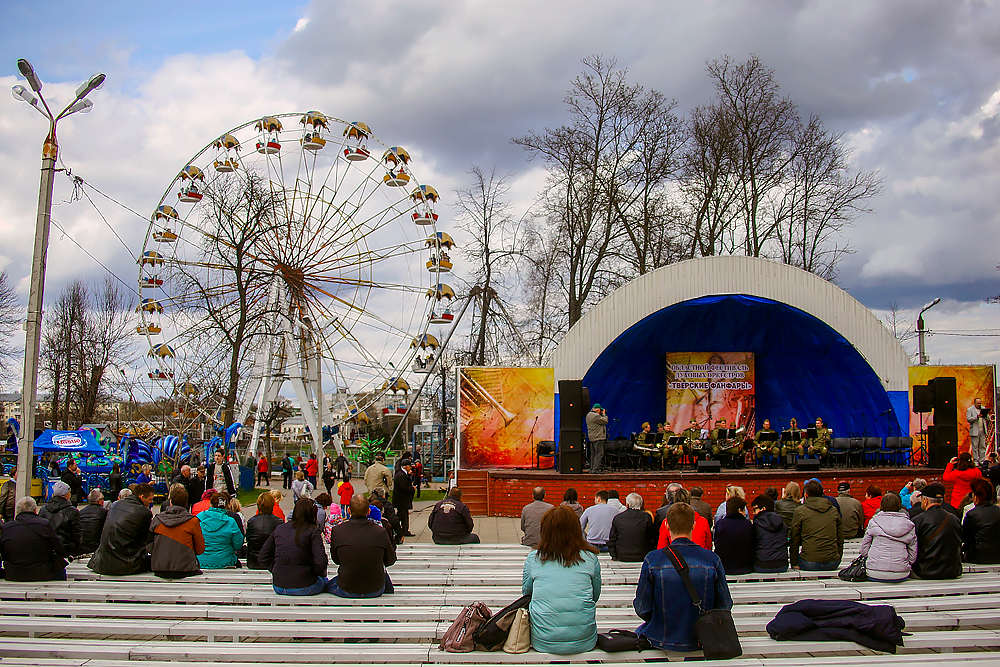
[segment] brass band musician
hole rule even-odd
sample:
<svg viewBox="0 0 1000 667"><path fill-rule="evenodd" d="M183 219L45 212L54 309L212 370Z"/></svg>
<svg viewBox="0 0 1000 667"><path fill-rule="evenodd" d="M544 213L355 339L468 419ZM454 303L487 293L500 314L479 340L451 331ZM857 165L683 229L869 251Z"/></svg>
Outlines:
<svg viewBox="0 0 1000 667"><path fill-rule="evenodd" d="M662 444L660 445L662 461L672 469L676 465L680 457L685 453L683 445L672 446L667 444L669 438L677 436L671 429L671 423L668 421L663 424L658 424L658 431L662 436Z"/></svg>
<svg viewBox="0 0 1000 667"><path fill-rule="evenodd" d="M685 452L696 459L703 456L707 453L704 447L704 443L701 436L701 429L696 419L691 419L688 428L681 434L686 438L685 443Z"/></svg>
<svg viewBox="0 0 1000 667"><path fill-rule="evenodd" d="M798 428L796 418L791 418L789 424L789 428L782 433L782 444L781 455L786 456L787 454L798 453L799 456L804 456L805 450L805 441L803 439L804 430Z"/></svg>
<svg viewBox="0 0 1000 667"><path fill-rule="evenodd" d="M770 455L775 458L779 457L782 453L782 449L781 445L777 440L769 441L765 441L761 440L761 434L776 434L776 431L771 428L771 424L769 419L764 419L761 430L758 430L754 438L755 454L756 458L759 464L765 456Z"/></svg>
<svg viewBox="0 0 1000 667"><path fill-rule="evenodd" d="M729 436L726 419L722 418L716 422L716 428L712 433L713 444L712 449L713 456L720 458L730 459L740 452L740 443L738 438L730 438Z"/></svg>
<svg viewBox="0 0 1000 667"><path fill-rule="evenodd" d="M822 418L817 417L815 423L816 437L811 440L808 451L810 455L822 460L827 455L832 435L832 430L825 427Z"/></svg>

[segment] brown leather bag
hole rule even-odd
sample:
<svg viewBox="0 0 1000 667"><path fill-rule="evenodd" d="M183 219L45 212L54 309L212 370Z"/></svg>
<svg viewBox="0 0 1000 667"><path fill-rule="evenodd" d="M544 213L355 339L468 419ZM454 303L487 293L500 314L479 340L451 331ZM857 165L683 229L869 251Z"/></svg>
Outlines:
<svg viewBox="0 0 1000 667"><path fill-rule="evenodd" d="M444 635L439 645L439 649L449 652L456 652L460 653L471 652L477 648L474 636L475 631L489 620L492 615L488 607L482 602L475 602L463 609Z"/></svg>

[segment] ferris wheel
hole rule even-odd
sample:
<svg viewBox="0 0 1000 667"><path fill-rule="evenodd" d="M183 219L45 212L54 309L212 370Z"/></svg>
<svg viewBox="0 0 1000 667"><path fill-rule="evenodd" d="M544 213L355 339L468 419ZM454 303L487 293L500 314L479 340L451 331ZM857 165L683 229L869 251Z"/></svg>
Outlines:
<svg viewBox="0 0 1000 667"><path fill-rule="evenodd" d="M286 380L291 383L316 452L322 450L324 425L364 421L382 395L407 387L404 372L428 373L439 346L430 326L451 324L453 291L444 281L452 269L453 238L438 229L438 192L415 177L412 158L404 148L382 144L365 123L342 121L315 111L274 115L252 120L218 136L183 165L155 208L137 261L140 298L136 331L143 344L150 393L173 397L178 428L208 418L225 427L227 419L245 424L254 405L257 418L277 398ZM337 387L342 405L324 406L324 383ZM255 452L260 429L255 427L250 450Z"/></svg>

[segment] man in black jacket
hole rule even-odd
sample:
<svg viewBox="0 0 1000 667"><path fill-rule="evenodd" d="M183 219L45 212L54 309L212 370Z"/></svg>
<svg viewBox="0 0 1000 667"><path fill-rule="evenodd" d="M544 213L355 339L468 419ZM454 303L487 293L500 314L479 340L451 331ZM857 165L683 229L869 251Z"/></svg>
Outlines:
<svg viewBox="0 0 1000 667"><path fill-rule="evenodd" d="M932 483L925 488L920 498L923 510L913 521L917 536L917 559L912 568L913 574L922 579L953 579L962 575L962 527L960 521L942 507L946 489L941 483Z"/></svg>
<svg viewBox="0 0 1000 667"><path fill-rule="evenodd" d="M350 519L334 527L331 532L331 555L334 562L339 565L337 576L330 581L328 591L341 597L352 598L372 598L393 592L392 584L384 568L395 564L396 552L387 532L382 526L368 519L369 502L363 495L357 494L350 499Z"/></svg>
<svg viewBox="0 0 1000 667"><path fill-rule="evenodd" d="M16 515L15 519L0 526L0 558L3 562L3 577L8 581L35 581L66 580L64 553L63 544L49 522L36 514L37 506L32 497L23 497L16 502Z"/></svg>
<svg viewBox="0 0 1000 667"><path fill-rule="evenodd" d="M77 556L80 552L80 545L82 541L80 513L70 502L71 491L69 486L63 481L59 481L54 484L51 499L38 511L38 516L48 520L56 534L62 542L64 550L67 556Z"/></svg>
<svg viewBox="0 0 1000 667"><path fill-rule="evenodd" d="M214 453L214 462L208 466L206 480L206 489L213 488L221 492L227 492L232 496L236 494L236 485L230 465L226 462L224 452L220 449Z"/></svg>
<svg viewBox="0 0 1000 667"><path fill-rule="evenodd" d="M412 507L414 492L411 477L411 464L408 458L395 472L392 502L397 511L401 526L405 537L414 537L409 528L409 512Z"/></svg>
<svg viewBox="0 0 1000 667"><path fill-rule="evenodd" d="M647 554L655 548L655 541L652 518L642 509L643 503L642 497L636 493L630 493L626 498L626 509L613 517L607 545L612 559L627 562L642 562Z"/></svg>
<svg viewBox="0 0 1000 667"><path fill-rule="evenodd" d="M172 478L171 485L179 484L183 486L188 495L190 505L192 497L192 491L197 489L192 489L192 485L194 481L194 477L190 465L182 465L177 475ZM200 491L204 492L204 483ZM200 494L196 497L200 500Z"/></svg>
<svg viewBox="0 0 1000 667"><path fill-rule="evenodd" d="M87 505L79 511L81 530L80 554L91 554L95 552L99 544L108 513L107 509L103 506L104 498L102 493L99 489L95 489L90 492Z"/></svg>
<svg viewBox="0 0 1000 667"><path fill-rule="evenodd" d="M428 519L428 526L432 532L432 539L435 544L447 545L480 544L480 538L473 532L474 524L469 507L460 501L463 493L458 487L453 487L447 496L435 505Z"/></svg>
<svg viewBox="0 0 1000 667"><path fill-rule="evenodd" d="M98 574L119 575L127 575L150 571L150 560L146 548L148 533L152 517L149 506L152 502L154 494L153 486L143 483L137 485L134 494L116 502L109 512L98 549L88 563L88 567Z"/></svg>
<svg viewBox="0 0 1000 667"><path fill-rule="evenodd" d="M65 470L61 473L60 480L66 483L70 489L70 502L74 507L81 502L84 496L82 476L75 460L70 459Z"/></svg>

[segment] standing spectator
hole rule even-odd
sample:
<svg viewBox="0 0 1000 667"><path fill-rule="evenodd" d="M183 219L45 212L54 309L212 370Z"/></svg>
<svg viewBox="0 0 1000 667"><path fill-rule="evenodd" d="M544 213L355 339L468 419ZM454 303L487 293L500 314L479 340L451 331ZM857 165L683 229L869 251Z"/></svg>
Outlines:
<svg viewBox="0 0 1000 667"><path fill-rule="evenodd" d="M295 473L295 481L292 482L292 487L293 503L297 504L300 499L305 498L310 498L314 488L306 478L305 472L298 469Z"/></svg>
<svg viewBox="0 0 1000 667"><path fill-rule="evenodd" d="M1000 507L996 503L995 487L986 479L972 479L971 488L975 505L966 515L963 525L963 540L964 558L966 562L981 564L1000 564Z"/></svg>
<svg viewBox="0 0 1000 667"><path fill-rule="evenodd" d="M317 525L322 530L325 525L329 507L333 504L332 496L328 493L321 493L314 499L317 509Z"/></svg>
<svg viewBox="0 0 1000 667"><path fill-rule="evenodd" d="M99 574L121 576L150 571L150 565L147 549L147 540L152 514L149 508L153 500L154 492L149 484L137 484L133 493L113 504L109 511L98 548L88 563L89 568Z"/></svg>
<svg viewBox="0 0 1000 667"><path fill-rule="evenodd" d="M792 519L795 511L801 504L801 492L798 483L790 480L786 485L781 499L775 502L775 510L783 520L787 526L791 527Z"/></svg>
<svg viewBox="0 0 1000 667"><path fill-rule="evenodd" d="M189 491L189 502L194 503L201 499L207 487L207 467L200 465L195 467L196 474L192 477L188 487Z"/></svg>
<svg viewBox="0 0 1000 667"><path fill-rule="evenodd" d="M115 462L109 475L109 496L113 499L117 499L120 492L124 487L122 475L119 462Z"/></svg>
<svg viewBox="0 0 1000 667"><path fill-rule="evenodd" d="M868 579L876 582L891 583L902 581L908 578L917 556L917 538L914 526L907 513L902 510L902 502L895 493L889 492L880 498L880 511L874 515L868 523L860 551L860 556L866 556L866 569Z"/></svg>
<svg viewBox="0 0 1000 667"><path fill-rule="evenodd" d="M236 485L230 465L226 462L223 450L219 449L214 452L214 462L208 466L206 478L206 489L213 489L218 492L226 492L231 496L236 494Z"/></svg>
<svg viewBox="0 0 1000 667"><path fill-rule="evenodd" d="M164 578L181 578L201 574L197 556L204 552L206 546L202 532L200 521L187 510L188 504L187 490L180 484L175 484L169 492L169 505L166 510L153 517L150 524L151 568L155 575Z"/></svg>
<svg viewBox="0 0 1000 667"><path fill-rule="evenodd" d="M84 497L82 476L75 460L70 458L65 469L60 476L60 480L67 484L70 490L70 502L74 507L81 502Z"/></svg>
<svg viewBox="0 0 1000 667"><path fill-rule="evenodd" d="M350 499L355 495L353 486L351 479L350 473L346 473L344 479L338 487L339 503L341 507L341 515L347 515Z"/></svg>
<svg viewBox="0 0 1000 667"><path fill-rule="evenodd" d="M644 621L635 632L647 639L654 647L664 650L690 652L699 648L694 629L699 613L693 604L685 584L663 549L649 553L643 563L633 605L636 614ZM731 609L733 603L726 581L722 563L717 555L696 545L691 539L697 513L688 503L676 502L667 510L665 522L674 539L669 546L686 562L693 585L700 594L702 609Z"/></svg>
<svg viewBox="0 0 1000 667"><path fill-rule="evenodd" d="M262 453L259 458L256 469L257 473L256 485L259 487L262 481L269 487L271 470L270 469L270 463L266 456Z"/></svg>
<svg viewBox="0 0 1000 667"><path fill-rule="evenodd" d="M742 498L735 496L726 501L726 515L715 524L715 552L719 557L727 575L749 574L754 571L755 545L755 534L754 525L746 516L747 503Z"/></svg>
<svg viewBox="0 0 1000 667"><path fill-rule="evenodd" d="M866 488L866 495L865 499L862 503L863 515L863 528L867 530L867 524L871 519L880 509L883 492L878 486L871 484Z"/></svg>
<svg viewBox="0 0 1000 667"><path fill-rule="evenodd" d="M392 502L396 509L403 532L404 537L411 537L415 536L409 531L409 512L412 508L412 504L414 492L410 476L410 464L407 462L395 472L394 479Z"/></svg>
<svg viewBox="0 0 1000 667"><path fill-rule="evenodd" d="M395 467L395 471L397 472L403 468L404 466L408 466L412 465L412 452L407 450L403 451L400 457L396 462Z"/></svg>
<svg viewBox="0 0 1000 667"><path fill-rule="evenodd" d="M840 508L844 531L845 541L864 536L864 509L862 503L850 495L850 486L849 482L844 481L839 483L837 500Z"/></svg>
<svg viewBox="0 0 1000 667"><path fill-rule="evenodd" d="M48 520L56 534L62 542L65 553L69 558L80 554L80 545L82 541L80 516L78 511L70 502L71 493L70 488L66 483L60 480L54 484L51 498L38 512L38 516Z"/></svg>
<svg viewBox="0 0 1000 667"><path fill-rule="evenodd" d="M337 576L330 581L328 590L335 595L347 598L372 598L393 592L393 587L385 568L396 563L396 552L388 533L382 526L369 520L369 501L359 493L350 500L350 519L336 526L331 530L330 545L332 560L339 566Z"/></svg>
<svg viewBox="0 0 1000 667"><path fill-rule="evenodd" d="M453 487L449 492L448 496L437 503L432 510L428 520L428 526L432 533L432 539L435 544L451 545L468 544L480 544L480 538L473 532L474 522L469 509L461 500L463 493L458 487Z"/></svg>
<svg viewBox="0 0 1000 667"><path fill-rule="evenodd" d="M923 478L917 478L912 481L907 483L900 491L899 495L904 509L909 511L913 506L912 496L914 492L922 492L928 483Z"/></svg>
<svg viewBox="0 0 1000 667"><path fill-rule="evenodd" d="M790 539L790 563L800 569L810 571L829 571L838 569L843 553L843 525L838 510L824 497L822 485L817 480L809 480L805 486L806 497L803 504L795 510L792 521Z"/></svg>
<svg viewBox="0 0 1000 667"><path fill-rule="evenodd" d="M327 591L329 582L326 576L328 561L322 538L322 532L317 525L317 515L314 500L302 497L295 505L290 522L277 526L270 535L261 549L258 558L259 564L272 573L272 584L275 594L301 596L315 595Z"/></svg>
<svg viewBox="0 0 1000 667"><path fill-rule="evenodd" d="M691 533L691 540L696 544L707 550L712 550L712 530L707 519L701 515L696 513L694 526ZM672 539L668 524L665 519L665 515L669 508L668 506L664 513L664 521L660 524L657 546L658 550L664 548L670 544ZM671 504L676 503L690 504L690 493L678 484L670 486L676 487L672 494L672 500Z"/></svg>
<svg viewBox="0 0 1000 667"><path fill-rule="evenodd" d="M333 493L334 484L336 480L336 476L331 463L328 459L322 474L322 480L326 489L326 493L332 497Z"/></svg>
<svg viewBox="0 0 1000 667"><path fill-rule="evenodd" d="M573 654L588 651L595 647L597 638L596 605L601 593L601 568L595 547L583 540L576 515L569 507L560 506L548 512L542 519L540 541L537 549L527 556L523 570L522 594L532 596L529 608L532 648L540 652L559 654ZM602 502L601 506L616 515L616 511Z"/></svg>
<svg viewBox="0 0 1000 667"><path fill-rule="evenodd" d="M413 459L412 470L412 481L415 491L415 497L420 498L421 490L423 484L422 469L423 471L422 464L418 453Z"/></svg>
<svg viewBox="0 0 1000 667"><path fill-rule="evenodd" d="M365 486L370 494L377 487L382 487L387 493L392 490L393 478L392 474L385 464L385 455L381 452L375 453L375 461L365 470L364 480Z"/></svg>
<svg viewBox="0 0 1000 667"><path fill-rule="evenodd" d="M636 493L631 493L626 497L627 508L613 517L607 545L612 559L624 562L642 562L647 554L654 548L655 540L652 517L643 510L643 497Z"/></svg>
<svg viewBox="0 0 1000 667"><path fill-rule="evenodd" d="M283 483L283 489L291 489L292 477L294 470L294 466L290 456L286 455L282 457L281 463Z"/></svg>
<svg viewBox="0 0 1000 667"><path fill-rule="evenodd" d="M256 504L258 513L247 521L246 531L247 568L259 570L268 569L259 563L258 556L265 543L277 527L282 525L283 521L274 515L275 503L274 495L265 491L259 495Z"/></svg>
<svg viewBox="0 0 1000 667"><path fill-rule="evenodd" d="M311 485L315 488L319 471L319 464L316 453L310 453L309 459L306 461L305 470L308 478Z"/></svg>
<svg viewBox="0 0 1000 667"><path fill-rule="evenodd" d="M615 508L619 513L626 511L626 506L621 502L619 493L616 489L612 489L608 491L608 505Z"/></svg>
<svg viewBox="0 0 1000 667"><path fill-rule="evenodd" d="M704 492L703 488L699 486L695 486L690 489L691 501L690 503L691 507L708 521L710 528L714 526L714 515L710 505L702 499Z"/></svg>
<svg viewBox="0 0 1000 667"><path fill-rule="evenodd" d="M93 554L99 545L101 536L109 510L104 507L104 498L102 493L99 489L95 489L90 492L87 505L79 511L81 530L80 554Z"/></svg>
<svg viewBox="0 0 1000 667"><path fill-rule="evenodd" d="M774 509L774 502L770 496L761 495L755 498L752 503L755 552L753 570L760 573L778 573L788 571L788 527Z"/></svg>
<svg viewBox="0 0 1000 667"><path fill-rule="evenodd" d="M539 485L532 490L533 501L522 508L520 527L523 534L521 543L532 548L537 548L540 538L540 534L542 517L554 506L544 501L545 489ZM580 514L583 511L581 506Z"/></svg>
<svg viewBox="0 0 1000 667"><path fill-rule="evenodd" d="M13 521L16 515L16 503L17 499L16 488L16 465L10 470L9 477L0 488L0 512L2 521Z"/></svg>
<svg viewBox="0 0 1000 667"><path fill-rule="evenodd" d="M8 581L35 581L66 580L66 555L62 543L49 522L36 514L37 506L33 498L26 496L19 499L16 503L14 520L3 524L0 528L0 559L3 565L3 577Z"/></svg>
<svg viewBox="0 0 1000 667"><path fill-rule="evenodd" d="M617 509L607 504L608 494L607 490L601 490L596 493L594 498L595 504L587 508L578 520L588 542L601 552L607 552L607 541L610 534L612 520L618 513Z"/></svg>
<svg viewBox="0 0 1000 667"><path fill-rule="evenodd" d="M343 453L338 453L335 463L336 472L339 478L343 479L344 475L349 472L349 462ZM376 460L383 462L385 461L385 454L380 452L376 456ZM389 490L387 481L386 491ZM368 487L370 492L373 487Z"/></svg>
<svg viewBox="0 0 1000 667"><path fill-rule="evenodd" d="M951 495L950 504L957 509L962 506L965 499L971 492L971 481L982 477L982 471L974 464L971 453L963 452L957 457L953 457L948 463L942 476L943 482L950 482L954 484Z"/></svg>
<svg viewBox="0 0 1000 667"><path fill-rule="evenodd" d="M605 411L600 404L596 403L593 406L592 411L587 413L586 420L589 441L591 449L591 458L590 473L596 473L600 472L604 453L604 447L606 439L606 426L609 420Z"/></svg>
<svg viewBox="0 0 1000 667"><path fill-rule="evenodd" d="M581 517L584 511L584 507L578 502L578 491L574 488L571 487L566 489L561 504L568 506L577 514L578 518Z"/></svg>
<svg viewBox="0 0 1000 667"><path fill-rule="evenodd" d="M217 491L212 494L210 501L211 506L198 515L205 543L204 552L197 557L201 569L222 569L238 566L237 553L243 545L244 537L235 519L227 513L226 506L228 497Z"/></svg>
<svg viewBox="0 0 1000 667"><path fill-rule="evenodd" d="M912 567L913 574L922 579L953 579L962 575L962 526L959 519L942 507L946 491L942 484L936 482L927 485L920 498L922 510L913 520L917 537L917 558Z"/></svg>

